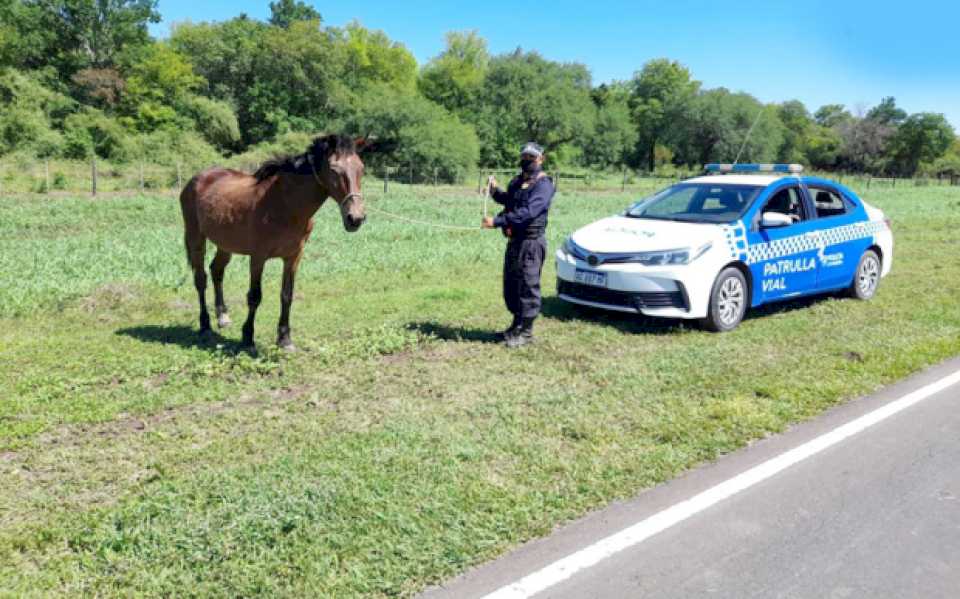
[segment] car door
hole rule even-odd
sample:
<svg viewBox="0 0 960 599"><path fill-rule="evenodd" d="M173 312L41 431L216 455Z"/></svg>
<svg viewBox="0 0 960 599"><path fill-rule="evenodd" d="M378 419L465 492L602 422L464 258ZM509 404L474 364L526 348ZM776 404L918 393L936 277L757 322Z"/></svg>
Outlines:
<svg viewBox="0 0 960 599"><path fill-rule="evenodd" d="M817 232L815 219L798 183L785 185L773 190L762 202L760 210L755 213L751 228L747 235L748 247L748 259L753 276L755 303L769 302L805 294L816 290L818 273L817 252ZM763 227L762 216L765 212L773 212L790 216L794 224L777 227Z"/></svg>
<svg viewBox="0 0 960 599"><path fill-rule="evenodd" d="M820 182L807 184L807 192L813 203L819 232L818 265L818 289L824 291L846 287L851 283L859 259L870 243L870 239L859 232L858 225L866 219L854 202L834 186Z"/></svg>

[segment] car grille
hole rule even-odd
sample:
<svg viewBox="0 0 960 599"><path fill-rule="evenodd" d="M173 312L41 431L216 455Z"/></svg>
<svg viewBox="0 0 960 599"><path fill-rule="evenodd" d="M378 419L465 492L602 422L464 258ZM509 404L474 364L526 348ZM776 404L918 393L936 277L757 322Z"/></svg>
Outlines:
<svg viewBox="0 0 960 599"><path fill-rule="evenodd" d="M558 293L577 299L602 304L635 308L676 308L686 310L688 309L684 295L681 291L671 292L624 292L559 280L558 285Z"/></svg>

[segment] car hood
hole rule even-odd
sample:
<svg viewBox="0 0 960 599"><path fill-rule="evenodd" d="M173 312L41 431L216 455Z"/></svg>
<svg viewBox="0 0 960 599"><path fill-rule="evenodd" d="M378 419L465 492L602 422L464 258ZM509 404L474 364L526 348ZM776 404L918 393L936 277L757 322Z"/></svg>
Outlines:
<svg viewBox="0 0 960 599"><path fill-rule="evenodd" d="M695 249L722 236L721 225L632 218L616 216L603 219L580 229L573 233L571 237L574 243L585 250L595 253L628 253L689 248Z"/></svg>

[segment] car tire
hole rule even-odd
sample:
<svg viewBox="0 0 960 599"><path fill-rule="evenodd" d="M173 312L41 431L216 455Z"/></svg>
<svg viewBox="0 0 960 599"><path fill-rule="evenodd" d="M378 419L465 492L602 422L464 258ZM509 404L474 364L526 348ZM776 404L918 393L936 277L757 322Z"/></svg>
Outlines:
<svg viewBox="0 0 960 599"><path fill-rule="evenodd" d="M744 316L749 305L748 288L744 274L738 269L734 267L728 267L719 274L712 288L707 317L701 320L701 326L705 329L712 332L727 332L737 328Z"/></svg>
<svg viewBox="0 0 960 599"><path fill-rule="evenodd" d="M879 285L882 272L882 263L878 254L873 250L867 250L862 256L859 262L852 281L848 291L849 296L853 298L866 301L872 299L876 293Z"/></svg>

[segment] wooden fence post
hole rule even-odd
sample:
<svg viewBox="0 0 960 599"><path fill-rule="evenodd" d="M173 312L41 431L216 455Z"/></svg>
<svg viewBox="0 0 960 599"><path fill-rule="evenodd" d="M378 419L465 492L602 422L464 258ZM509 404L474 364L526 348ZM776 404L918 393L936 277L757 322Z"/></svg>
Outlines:
<svg viewBox="0 0 960 599"><path fill-rule="evenodd" d="M45 159L44 163L45 171L45 188L44 186L45 193L49 194L51 189L49 167L49 159Z"/></svg>
<svg viewBox="0 0 960 599"><path fill-rule="evenodd" d="M140 161L139 166L139 187L141 194L144 192L145 188L144 170L144 166L142 161Z"/></svg>
<svg viewBox="0 0 960 599"><path fill-rule="evenodd" d="M409 184L412 185L414 184L413 168L413 164L412 161L409 165Z"/></svg>
<svg viewBox="0 0 960 599"><path fill-rule="evenodd" d="M181 191L183 187L182 182L182 170L180 160L177 163L177 191Z"/></svg>
<svg viewBox="0 0 960 599"><path fill-rule="evenodd" d="M623 167L623 172L621 190L623 192L625 191L627 180L627 171L626 167Z"/></svg>
<svg viewBox="0 0 960 599"><path fill-rule="evenodd" d="M94 153L91 163L91 170L92 186L91 191L94 198L97 194L97 165L96 156Z"/></svg>
<svg viewBox="0 0 960 599"><path fill-rule="evenodd" d="M478 194L482 193L483 189L483 179L484 171L481 169L478 174L478 179L477 192Z"/></svg>
<svg viewBox="0 0 960 599"><path fill-rule="evenodd" d="M384 194L387 194L388 190L388 186L389 180L390 170L389 166L385 166L384 169Z"/></svg>
<svg viewBox="0 0 960 599"><path fill-rule="evenodd" d="M434 172L433 183L434 187L438 186L438 167L434 166Z"/></svg>

